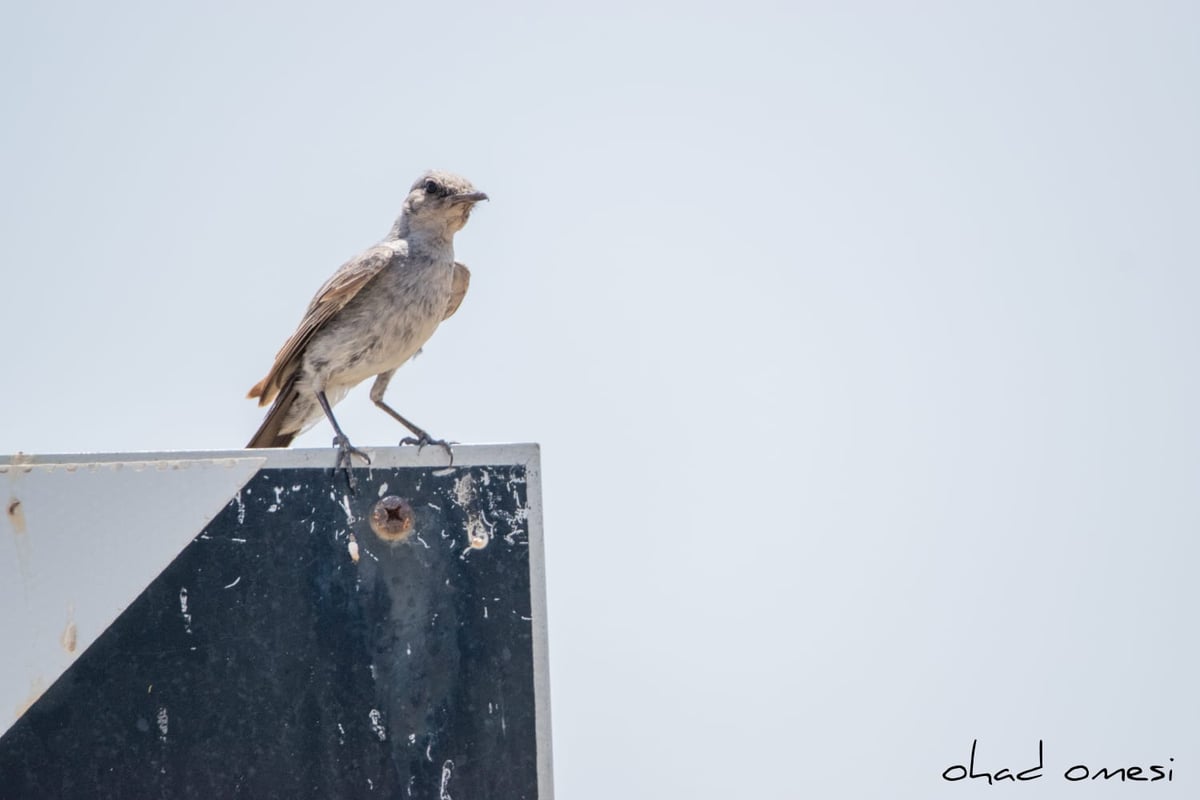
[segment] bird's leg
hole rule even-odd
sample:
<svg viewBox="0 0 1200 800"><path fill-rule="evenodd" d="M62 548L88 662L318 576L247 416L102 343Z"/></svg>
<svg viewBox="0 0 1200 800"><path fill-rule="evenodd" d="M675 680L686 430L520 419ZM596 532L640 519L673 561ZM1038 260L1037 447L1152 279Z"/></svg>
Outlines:
<svg viewBox="0 0 1200 800"><path fill-rule="evenodd" d="M370 393L370 398L375 405L404 426L413 433L415 437L406 437L399 442L400 445L409 444L414 444L418 446L418 453L424 446L431 445L438 446L444 449L450 458L450 463L453 464L453 454L450 443L444 440L434 439L424 430L408 420L383 401L383 395L395 370L379 374L372 386Z"/></svg>
<svg viewBox="0 0 1200 800"><path fill-rule="evenodd" d="M368 464L372 463L366 453L352 446L348 438L341 429L334 416L324 391L316 391L316 397L336 434L333 444L339 449L335 469L339 468L344 469L349 487L352 493L356 487L356 481L351 470L353 454L359 456Z"/></svg>

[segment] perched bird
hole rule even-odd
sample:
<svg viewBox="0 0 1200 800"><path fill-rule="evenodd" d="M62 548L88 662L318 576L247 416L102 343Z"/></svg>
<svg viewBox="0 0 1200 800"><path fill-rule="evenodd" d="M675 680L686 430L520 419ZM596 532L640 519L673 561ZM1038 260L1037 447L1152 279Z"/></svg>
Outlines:
<svg viewBox="0 0 1200 800"><path fill-rule="evenodd" d="M469 286L469 269L454 260L453 237L465 225L475 204L488 198L464 178L437 170L422 175L412 186L396 221L385 240L342 265L313 298L296 332L285 342L268 374L250 390L247 397L259 399L259 406L274 403L247 448L284 447L324 415L334 428L339 467L350 467L352 453L370 461L363 452L353 447L332 413L332 407L365 378L376 377L369 396L373 402L412 432L400 444L438 444L450 452L450 446L409 421L382 400L393 373L421 349L442 321L456 312Z"/></svg>

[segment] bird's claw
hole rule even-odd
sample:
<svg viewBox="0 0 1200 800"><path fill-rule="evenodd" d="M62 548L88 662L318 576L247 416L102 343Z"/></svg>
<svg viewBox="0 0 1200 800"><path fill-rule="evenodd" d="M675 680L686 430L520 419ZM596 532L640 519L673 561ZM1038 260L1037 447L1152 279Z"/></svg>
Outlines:
<svg viewBox="0 0 1200 800"><path fill-rule="evenodd" d="M399 442L400 447L407 444L418 446L418 454L426 446L438 446L445 450L450 460L450 464L453 465L453 452L451 446L452 443L445 440L433 439L426 434L419 437L406 437Z"/></svg>
<svg viewBox="0 0 1200 800"><path fill-rule="evenodd" d="M364 460L368 466L371 462L369 456L361 450L352 446L348 439L342 436L334 436L333 445L338 449L335 469L342 469L345 474L350 491L353 493L356 488L357 482L352 470L352 456L358 456Z"/></svg>

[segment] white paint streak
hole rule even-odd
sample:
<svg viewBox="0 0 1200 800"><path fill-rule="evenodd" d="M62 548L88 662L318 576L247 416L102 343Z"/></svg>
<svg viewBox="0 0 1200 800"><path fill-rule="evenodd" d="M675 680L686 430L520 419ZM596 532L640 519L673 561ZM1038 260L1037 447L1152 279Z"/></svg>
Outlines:
<svg viewBox="0 0 1200 800"><path fill-rule="evenodd" d="M192 624L192 616L188 611L188 593L186 587L182 587L179 594L181 613L183 619L185 623L185 630L188 634L192 634L191 622Z"/></svg>
<svg viewBox="0 0 1200 800"><path fill-rule="evenodd" d="M232 588L238 584L241 579L240 574L233 582L223 587L226 589Z"/></svg>
<svg viewBox="0 0 1200 800"><path fill-rule="evenodd" d="M238 491L235 496L235 501L238 509L237 516L237 521L239 525L243 524L245 519L245 505L243 500L241 491Z"/></svg>
<svg viewBox="0 0 1200 800"><path fill-rule="evenodd" d="M371 725L371 729L377 736L380 741L386 741L387 736L385 727L382 723L382 713L376 709L371 709L368 714Z"/></svg>
<svg viewBox="0 0 1200 800"><path fill-rule="evenodd" d="M439 792L439 800L452 800L448 787L451 778L454 765L452 760L448 760L443 763L442 769L441 780Z"/></svg>
<svg viewBox="0 0 1200 800"><path fill-rule="evenodd" d="M470 504L474 497L473 481L471 475L466 474L456 479L454 487L454 499L457 504L461 506L466 506Z"/></svg>

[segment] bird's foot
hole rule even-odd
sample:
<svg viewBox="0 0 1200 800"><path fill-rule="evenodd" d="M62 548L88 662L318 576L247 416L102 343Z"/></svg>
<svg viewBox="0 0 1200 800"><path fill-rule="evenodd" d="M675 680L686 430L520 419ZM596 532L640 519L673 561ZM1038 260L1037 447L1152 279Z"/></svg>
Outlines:
<svg viewBox="0 0 1200 800"><path fill-rule="evenodd" d="M433 439L427 434L423 434L418 437L406 437L399 442L400 446L409 444L418 446L418 454L426 446L435 446L443 448L449 457L451 466L453 463L453 452L451 448L452 443L445 440L437 439Z"/></svg>
<svg viewBox="0 0 1200 800"><path fill-rule="evenodd" d="M370 466L371 461L368 455L360 449L353 447L347 438L339 435L334 437L333 446L337 448L337 458L334 469L342 469L346 477L347 483L351 493L355 491L357 483L352 470L352 456L359 456Z"/></svg>

